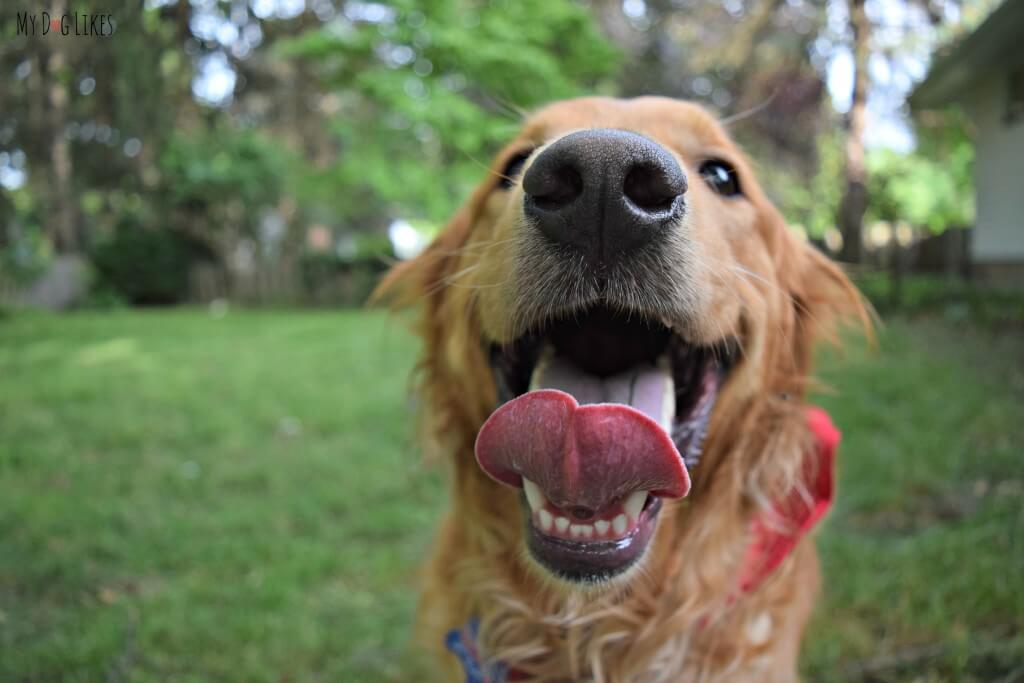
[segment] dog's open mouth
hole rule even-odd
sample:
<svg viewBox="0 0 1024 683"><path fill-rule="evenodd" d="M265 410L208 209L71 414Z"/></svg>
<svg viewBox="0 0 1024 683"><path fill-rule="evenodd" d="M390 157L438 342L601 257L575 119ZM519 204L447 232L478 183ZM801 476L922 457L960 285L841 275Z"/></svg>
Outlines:
<svg viewBox="0 0 1024 683"><path fill-rule="evenodd" d="M683 498L691 487L687 467L695 467L716 394L734 354L727 345L711 348L690 345L662 324L637 313L626 314L596 307L555 320L505 346L492 348L491 357L501 404L484 424L477 437L476 456L481 468L498 482L523 489L524 510L528 513L528 548L535 559L555 575L571 581L594 582L612 578L640 560L653 534L662 498Z"/></svg>

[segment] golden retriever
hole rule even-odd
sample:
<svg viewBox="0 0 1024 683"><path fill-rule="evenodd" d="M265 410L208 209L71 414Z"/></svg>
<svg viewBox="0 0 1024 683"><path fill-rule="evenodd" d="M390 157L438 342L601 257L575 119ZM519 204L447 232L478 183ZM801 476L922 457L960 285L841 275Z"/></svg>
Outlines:
<svg viewBox="0 0 1024 683"><path fill-rule="evenodd" d="M533 114L494 160L490 173L433 243L417 258L397 265L382 282L376 296L422 306L420 383L429 442L450 466L451 505L434 540L419 608L418 635L436 654L439 681L796 681L799 644L819 582L815 549L806 534L832 500L832 451L838 438L824 414L805 405L814 344L846 316L866 318L859 294L839 269L791 230L760 188L750 165L715 118L695 104L646 96L636 99L584 98L553 104Z"/></svg>

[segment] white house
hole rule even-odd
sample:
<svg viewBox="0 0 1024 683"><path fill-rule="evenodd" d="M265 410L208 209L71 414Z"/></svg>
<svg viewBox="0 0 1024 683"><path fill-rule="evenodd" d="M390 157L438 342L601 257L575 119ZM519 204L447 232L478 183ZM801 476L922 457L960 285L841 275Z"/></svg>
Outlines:
<svg viewBox="0 0 1024 683"><path fill-rule="evenodd" d="M976 223L971 242L972 271L981 278L1006 283L1024 284L1024 0L1006 0L988 19L947 54L937 57L926 78L911 95L910 102L915 110L932 109L954 104L961 105L976 127L975 150Z"/></svg>

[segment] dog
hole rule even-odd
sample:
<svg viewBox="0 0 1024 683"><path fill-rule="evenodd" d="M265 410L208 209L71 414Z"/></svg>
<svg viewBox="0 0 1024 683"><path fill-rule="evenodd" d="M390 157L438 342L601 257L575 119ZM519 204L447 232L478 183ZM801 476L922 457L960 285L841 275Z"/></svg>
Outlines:
<svg viewBox="0 0 1024 683"><path fill-rule="evenodd" d="M434 654L440 681L795 681L801 637L819 587L819 568L809 533L832 499L832 457L839 436L824 413L805 404L816 341L837 339L837 325L851 318L869 325L862 299L843 271L788 227L756 181L751 165L712 115L693 103L655 97L624 100L595 97L558 102L533 113L495 159L488 175L428 249L387 273L374 296L421 308L422 356L418 372L427 442L449 467L451 503L432 545L417 616L417 636Z"/></svg>

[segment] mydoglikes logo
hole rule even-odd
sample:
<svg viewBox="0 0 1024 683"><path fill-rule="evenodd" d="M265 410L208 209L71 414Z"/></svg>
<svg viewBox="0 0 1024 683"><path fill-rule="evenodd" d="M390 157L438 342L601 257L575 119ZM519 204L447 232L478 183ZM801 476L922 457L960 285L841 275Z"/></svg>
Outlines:
<svg viewBox="0 0 1024 683"><path fill-rule="evenodd" d="M108 37L113 34L116 29L116 23L110 14L71 12L60 15L51 15L49 12L18 12L16 16L16 35L35 36L58 35L65 36Z"/></svg>

